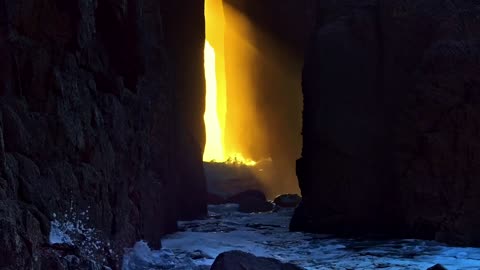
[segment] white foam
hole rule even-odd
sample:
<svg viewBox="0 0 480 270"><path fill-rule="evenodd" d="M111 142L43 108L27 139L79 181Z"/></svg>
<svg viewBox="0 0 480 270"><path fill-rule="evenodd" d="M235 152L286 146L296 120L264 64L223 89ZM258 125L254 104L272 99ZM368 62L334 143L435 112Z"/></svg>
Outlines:
<svg viewBox="0 0 480 270"><path fill-rule="evenodd" d="M302 233L291 233L288 229L289 220L292 214L292 210L284 210L274 213L252 214L245 214L235 211L235 206L209 206L210 215L208 219L189 222L181 222L180 226L184 231L167 236L162 242L165 251L171 252L178 262L186 258L190 260L192 254L201 251L205 256L196 257L193 261L196 265L211 265L215 257L223 252L231 250L241 250L259 256L272 257L285 262L291 262L307 269L354 269L358 270L379 268L393 270L425 270L438 262L450 270L480 269L480 249L449 247L432 241L410 240L386 241L364 241L349 239L339 239L326 236ZM145 260L157 256L155 252L144 252Z"/></svg>

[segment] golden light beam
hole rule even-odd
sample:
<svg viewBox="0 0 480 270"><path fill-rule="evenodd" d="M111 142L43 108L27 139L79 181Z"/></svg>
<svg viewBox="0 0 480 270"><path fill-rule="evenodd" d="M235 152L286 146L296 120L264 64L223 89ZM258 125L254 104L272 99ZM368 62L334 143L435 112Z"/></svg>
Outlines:
<svg viewBox="0 0 480 270"><path fill-rule="evenodd" d="M235 142L240 141L241 133L236 129L226 130L227 106L226 71L225 64L225 24L223 0L205 0L205 7L206 31L206 37L204 53L204 62L206 85L206 89L205 112L204 117L206 132L206 143L204 153L203 160L207 162L219 162L241 164L249 166L255 166L256 162L248 158L240 151L241 145L237 145L234 147L226 145L225 135L231 141ZM236 103L237 107L231 109L240 110L246 106L242 103ZM239 119L229 119L229 121L244 123Z"/></svg>
<svg viewBox="0 0 480 270"><path fill-rule="evenodd" d="M204 57L204 63L206 83L206 96L205 105L206 107L204 117L205 125L207 133L205 149L203 157L204 161L212 161L221 162L225 161L223 144L222 131L220 124L217 107L218 101L218 92L216 76L215 51L208 41L205 42Z"/></svg>

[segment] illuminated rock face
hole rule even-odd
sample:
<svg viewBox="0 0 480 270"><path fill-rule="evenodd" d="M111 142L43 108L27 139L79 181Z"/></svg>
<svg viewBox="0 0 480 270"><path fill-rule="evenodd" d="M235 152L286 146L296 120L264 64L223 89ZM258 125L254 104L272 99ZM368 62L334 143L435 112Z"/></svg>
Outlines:
<svg viewBox="0 0 480 270"><path fill-rule="evenodd" d="M205 38L203 1L159 1L153 0L127 1L51 1L20 0L16 1L0 1L0 131L0 269L62 268L62 264L57 261L42 261L51 250L43 246L48 240L50 220L71 208L80 213L89 208L89 223L101 232L101 238L111 239L112 247L120 257L110 258L109 265L121 258L121 252L139 239L145 239L154 247L158 247L161 235L176 230L176 222L179 217L193 218L206 213L205 199L206 195L201 156L204 143L202 118L204 89L203 48Z"/></svg>
<svg viewBox="0 0 480 270"><path fill-rule="evenodd" d="M318 21L306 58L303 75L304 110L303 127L303 154L296 167L304 200L291 224L292 229L349 234L368 233L384 233L433 239L461 245L480 245L479 223L480 173L479 159L480 145L480 115L478 93L480 85L480 52L478 40L480 34L479 7L477 1L421 1L379 1L318 1L317 17Z"/></svg>

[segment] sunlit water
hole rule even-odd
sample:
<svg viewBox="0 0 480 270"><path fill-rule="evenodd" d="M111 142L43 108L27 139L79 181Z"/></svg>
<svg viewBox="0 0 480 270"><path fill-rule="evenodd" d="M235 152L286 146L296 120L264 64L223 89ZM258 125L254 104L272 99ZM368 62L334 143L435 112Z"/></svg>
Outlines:
<svg viewBox="0 0 480 270"><path fill-rule="evenodd" d="M382 241L372 241L349 239L338 239L327 236L302 233L292 233L288 231L288 224L293 211L286 208L273 213L253 214L246 214L236 211L237 205L209 206L209 217L204 220L180 223L180 232L168 236L162 240L163 249L159 251L152 251L143 243L139 243L125 257L124 270L154 269L208 269L218 254L230 250L240 250L252 253L258 256L272 257L285 262L291 262L307 269L335 269L342 270L353 269L358 270L369 269L418 269L425 270L435 264L440 263L450 270L461 269L480 269L480 249L448 247L433 241L410 240Z"/></svg>

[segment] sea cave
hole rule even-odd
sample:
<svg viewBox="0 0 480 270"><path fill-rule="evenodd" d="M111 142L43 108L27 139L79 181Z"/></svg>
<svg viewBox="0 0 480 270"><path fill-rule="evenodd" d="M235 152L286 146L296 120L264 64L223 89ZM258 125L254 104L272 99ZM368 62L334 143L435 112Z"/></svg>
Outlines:
<svg viewBox="0 0 480 270"><path fill-rule="evenodd" d="M21 0L0 2L0 270L120 269L125 270L169 269L184 270L370 269L459 270L480 269L480 97L480 4L474 0L425 1L371 0L164 0Z"/></svg>

